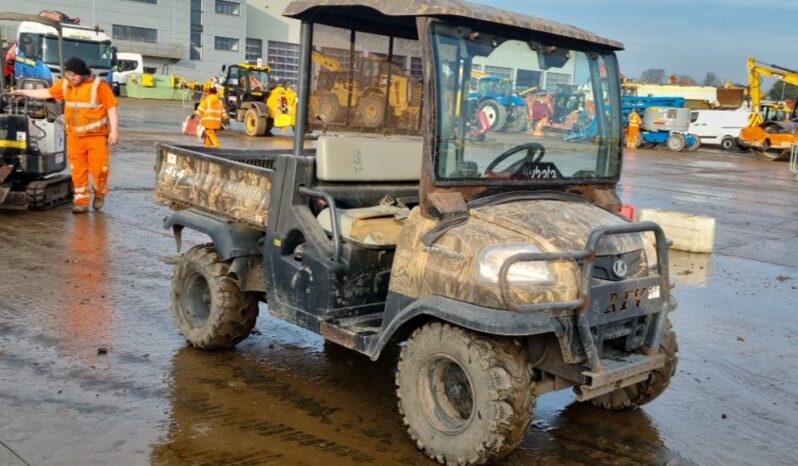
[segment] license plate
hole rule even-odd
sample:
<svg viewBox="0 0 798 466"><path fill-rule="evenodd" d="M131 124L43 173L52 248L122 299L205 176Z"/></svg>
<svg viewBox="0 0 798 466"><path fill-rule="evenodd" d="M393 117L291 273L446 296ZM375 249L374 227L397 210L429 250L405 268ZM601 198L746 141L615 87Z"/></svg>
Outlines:
<svg viewBox="0 0 798 466"><path fill-rule="evenodd" d="M649 289L648 294L648 299L656 299L660 298L660 286L654 286Z"/></svg>

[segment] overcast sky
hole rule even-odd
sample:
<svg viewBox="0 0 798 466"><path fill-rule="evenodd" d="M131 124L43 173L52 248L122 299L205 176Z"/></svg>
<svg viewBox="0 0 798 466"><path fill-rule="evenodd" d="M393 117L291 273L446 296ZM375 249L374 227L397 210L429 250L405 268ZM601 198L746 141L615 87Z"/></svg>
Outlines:
<svg viewBox="0 0 798 466"><path fill-rule="evenodd" d="M577 26L624 43L627 49L619 54L622 72L636 79L644 69L664 67L669 74L686 74L701 82L709 70L715 72L720 79L747 83L746 58L751 55L764 62L794 69L798 68L798 0L546 0L475 0L479 2Z"/></svg>

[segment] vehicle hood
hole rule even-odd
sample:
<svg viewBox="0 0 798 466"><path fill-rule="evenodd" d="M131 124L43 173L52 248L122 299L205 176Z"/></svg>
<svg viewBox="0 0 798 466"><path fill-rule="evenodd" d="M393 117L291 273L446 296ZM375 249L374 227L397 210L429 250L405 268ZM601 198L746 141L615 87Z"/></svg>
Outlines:
<svg viewBox="0 0 798 466"><path fill-rule="evenodd" d="M528 200L475 208L470 210L470 216L524 236L541 247L544 252L560 252L584 250L590 233L599 227L629 223L623 218L587 202L562 201L558 200ZM618 255L644 249L644 238L642 233L607 236L600 241L597 253L601 255Z"/></svg>

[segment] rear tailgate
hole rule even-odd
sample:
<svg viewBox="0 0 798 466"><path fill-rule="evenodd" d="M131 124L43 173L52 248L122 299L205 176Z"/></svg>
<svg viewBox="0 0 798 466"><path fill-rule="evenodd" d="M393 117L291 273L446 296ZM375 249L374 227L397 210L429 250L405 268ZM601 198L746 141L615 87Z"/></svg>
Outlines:
<svg viewBox="0 0 798 466"><path fill-rule="evenodd" d="M195 208L264 230L268 222L272 169L277 154L270 154L262 152L206 150L196 147L186 147L158 144L157 151L155 196L158 201L177 209Z"/></svg>

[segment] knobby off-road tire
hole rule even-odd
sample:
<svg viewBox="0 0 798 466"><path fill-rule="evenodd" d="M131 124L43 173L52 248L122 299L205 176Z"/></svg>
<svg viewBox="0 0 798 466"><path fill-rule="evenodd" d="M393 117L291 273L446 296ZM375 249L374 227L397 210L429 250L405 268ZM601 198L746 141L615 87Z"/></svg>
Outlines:
<svg viewBox="0 0 798 466"><path fill-rule="evenodd" d="M512 107L508 120L504 130L508 132L513 133L525 132L528 128L528 112L527 107L519 106Z"/></svg>
<svg viewBox="0 0 798 466"><path fill-rule="evenodd" d="M519 444L528 432L535 400L531 370L522 348L514 340L488 337L450 325L436 322L428 324L416 330L401 351L396 378L399 411L410 435L420 449L440 463L450 465L465 465L482 464L505 456Z"/></svg>
<svg viewBox="0 0 798 466"><path fill-rule="evenodd" d="M668 387L672 377L675 373L678 361L678 345L676 335L672 328L672 323L668 321L666 329L662 336L660 351L666 355L666 361L664 366L651 372L648 380L620 389L590 400L593 405L604 409L616 411L636 408L652 401L662 394Z"/></svg>
<svg viewBox="0 0 798 466"><path fill-rule="evenodd" d="M228 264L220 260L213 245L207 244L192 248L180 257L176 265L172 281L172 311L179 329L191 345L200 349L213 350L229 348L246 338L254 327L258 313L258 299L255 293L242 291L230 276Z"/></svg>

